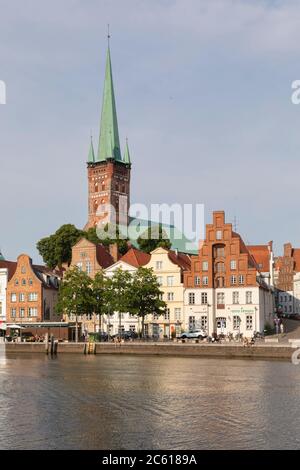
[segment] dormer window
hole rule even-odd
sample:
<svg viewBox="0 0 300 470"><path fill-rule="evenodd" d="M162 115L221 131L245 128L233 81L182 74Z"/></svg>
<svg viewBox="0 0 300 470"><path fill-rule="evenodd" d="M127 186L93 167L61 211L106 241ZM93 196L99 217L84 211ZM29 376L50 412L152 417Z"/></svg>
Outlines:
<svg viewBox="0 0 300 470"><path fill-rule="evenodd" d="M216 233L216 239L218 240L222 240L222 231L221 230L217 230Z"/></svg>

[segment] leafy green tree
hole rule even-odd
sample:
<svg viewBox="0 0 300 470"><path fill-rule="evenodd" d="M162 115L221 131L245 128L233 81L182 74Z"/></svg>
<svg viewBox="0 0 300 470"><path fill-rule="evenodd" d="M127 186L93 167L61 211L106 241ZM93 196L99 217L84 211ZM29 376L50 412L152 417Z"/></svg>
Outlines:
<svg viewBox="0 0 300 470"><path fill-rule="evenodd" d="M161 224L156 226L150 227L143 233L140 236L137 240L140 250L145 251L143 252L149 253L159 247L162 247L166 249L170 249L172 244L170 240L167 236L167 234L163 228Z"/></svg>
<svg viewBox="0 0 300 470"><path fill-rule="evenodd" d="M108 280L103 274L103 272L97 272L92 283L92 287L94 303L94 313L99 316L99 336L101 340L102 321L102 317L104 314L108 314L109 302L109 298Z"/></svg>
<svg viewBox="0 0 300 470"><path fill-rule="evenodd" d="M142 319L142 335L144 338L144 327L145 317L149 314L156 314L161 315L166 312L166 304L162 299L161 301L162 292L156 277L152 270L152 269L140 267L133 275L129 290L127 302L127 307L129 312L136 315Z"/></svg>
<svg viewBox="0 0 300 470"><path fill-rule="evenodd" d="M115 311L119 313L119 331L121 324L121 317L122 313L128 312L129 299L132 281L132 275L128 271L124 271L121 269L117 269L114 273L112 277L107 279L106 288L106 306L108 315L112 315Z"/></svg>
<svg viewBox="0 0 300 470"><path fill-rule="evenodd" d="M76 267L74 267L68 270L59 288L59 295L57 307L57 311L68 316L75 315L76 319L76 328L75 341L78 342L78 315L91 314L95 307L95 298L93 294L92 284L92 280L85 272L81 271Z"/></svg>
<svg viewBox="0 0 300 470"><path fill-rule="evenodd" d="M82 237L84 232L78 229L72 224L65 224L59 228L56 232L48 237L41 239L37 244L37 248L39 252L47 266L53 269L58 266L61 267L63 263L70 264L72 256L72 246Z"/></svg>

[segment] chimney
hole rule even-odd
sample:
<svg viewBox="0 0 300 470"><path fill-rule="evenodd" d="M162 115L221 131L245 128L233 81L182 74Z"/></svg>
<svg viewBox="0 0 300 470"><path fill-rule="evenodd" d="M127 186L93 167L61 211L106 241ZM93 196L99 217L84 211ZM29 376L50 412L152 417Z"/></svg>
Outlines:
<svg viewBox="0 0 300 470"><path fill-rule="evenodd" d="M117 262L120 257L119 254L118 247L117 243L114 243L109 245L109 252L112 257L114 262Z"/></svg>

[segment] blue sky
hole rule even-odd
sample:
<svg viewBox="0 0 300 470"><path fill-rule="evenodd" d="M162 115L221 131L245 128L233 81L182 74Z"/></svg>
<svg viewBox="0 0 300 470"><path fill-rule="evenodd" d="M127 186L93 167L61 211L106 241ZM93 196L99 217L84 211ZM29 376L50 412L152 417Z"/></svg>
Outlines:
<svg viewBox="0 0 300 470"><path fill-rule="evenodd" d="M8 260L24 251L38 261L35 242L54 231L63 223L72 223L82 228L87 220L87 200L86 161L91 130L98 141L106 49L106 24L110 22L112 60L120 136L123 146L128 135L132 161L132 202L159 203L204 203L208 222L212 211L225 209L228 222L237 217L238 229L245 241L254 244L273 240L278 253L286 240L300 246L299 188L300 152L300 107L291 103L291 82L300 78L300 1L196 0L115 0L11 1L0 0L0 78L7 84L7 105L0 105L0 192L1 214L0 247Z"/></svg>

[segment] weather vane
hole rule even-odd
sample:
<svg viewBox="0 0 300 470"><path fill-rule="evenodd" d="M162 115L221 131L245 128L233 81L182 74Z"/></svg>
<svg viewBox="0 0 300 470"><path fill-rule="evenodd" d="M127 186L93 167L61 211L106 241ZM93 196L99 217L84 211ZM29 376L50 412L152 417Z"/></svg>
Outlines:
<svg viewBox="0 0 300 470"><path fill-rule="evenodd" d="M107 34L108 32L107 36L108 40L108 44L109 44L110 38L111 37L110 34L110 26L108 23L107 28Z"/></svg>

